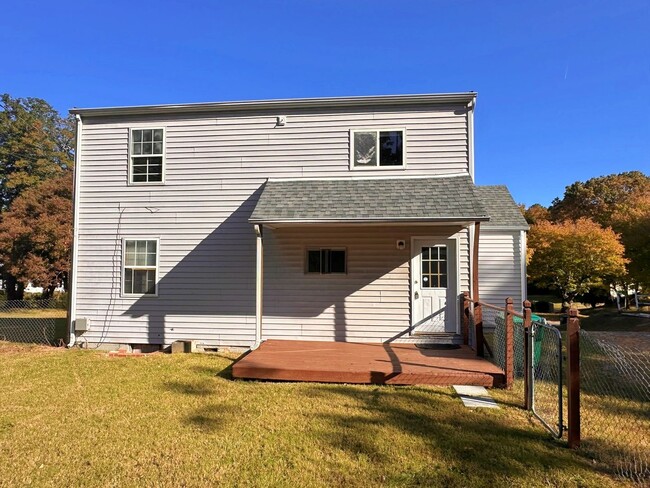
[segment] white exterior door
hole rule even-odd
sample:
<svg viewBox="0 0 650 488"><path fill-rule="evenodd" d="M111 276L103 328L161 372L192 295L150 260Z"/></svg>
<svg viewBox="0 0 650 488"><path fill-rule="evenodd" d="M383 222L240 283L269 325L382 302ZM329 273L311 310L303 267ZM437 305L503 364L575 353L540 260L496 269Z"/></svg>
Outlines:
<svg viewBox="0 0 650 488"><path fill-rule="evenodd" d="M455 239L418 239L413 239L413 244L411 264L411 287L412 333L457 333L456 314L457 270L457 252Z"/></svg>

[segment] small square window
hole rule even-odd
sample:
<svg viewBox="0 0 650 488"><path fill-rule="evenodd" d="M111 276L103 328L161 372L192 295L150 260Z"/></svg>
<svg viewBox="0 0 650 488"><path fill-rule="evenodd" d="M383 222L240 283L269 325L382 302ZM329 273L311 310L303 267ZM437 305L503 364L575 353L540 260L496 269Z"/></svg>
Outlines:
<svg viewBox="0 0 650 488"><path fill-rule="evenodd" d="M347 272L346 261L346 249L312 249L307 251L307 266L306 264L307 273L330 274L344 274Z"/></svg>
<svg viewBox="0 0 650 488"><path fill-rule="evenodd" d="M353 168L366 168L396 166L404 166L404 130L399 129L397 130L360 130L351 132L351 156Z"/></svg>
<svg viewBox="0 0 650 488"><path fill-rule="evenodd" d="M159 183L163 182L164 146L164 129L131 129L130 183Z"/></svg>

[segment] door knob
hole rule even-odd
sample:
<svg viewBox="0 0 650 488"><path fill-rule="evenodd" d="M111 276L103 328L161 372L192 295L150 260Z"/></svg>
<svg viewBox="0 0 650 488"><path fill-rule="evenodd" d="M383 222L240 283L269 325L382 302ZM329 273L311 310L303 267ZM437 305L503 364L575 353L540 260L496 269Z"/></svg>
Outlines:
<svg viewBox="0 0 650 488"><path fill-rule="evenodd" d="M417 299L419 298L419 293L416 291L414 295L414 298Z"/></svg>

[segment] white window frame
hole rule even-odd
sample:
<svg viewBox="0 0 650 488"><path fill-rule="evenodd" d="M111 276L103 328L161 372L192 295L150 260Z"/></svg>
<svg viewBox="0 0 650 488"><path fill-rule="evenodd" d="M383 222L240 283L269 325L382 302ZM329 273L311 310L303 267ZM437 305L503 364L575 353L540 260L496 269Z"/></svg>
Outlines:
<svg viewBox="0 0 650 488"><path fill-rule="evenodd" d="M360 128L350 129L350 156L349 161L350 169L357 171L379 170L383 171L390 170L399 170L406 169L407 165L407 131L405 127L381 127L379 128ZM389 166L381 166L379 158L379 132L389 132L391 131L398 131L402 132L402 164L398 166L397 165ZM358 132L373 132L377 133L377 166L355 166L354 156L355 152L354 143L355 138L354 135Z"/></svg>
<svg viewBox="0 0 650 488"><path fill-rule="evenodd" d="M160 252L160 237L142 236L131 236L122 238L122 258L121 265L120 288L120 297L148 297L153 298L158 297L158 284L160 280L159 258ZM127 266L132 269L144 269L149 270L153 269L156 271L155 290L154 294L138 293L125 293L125 269L127 268L126 263L126 245L127 241L156 241L156 261L155 266L137 266L135 267Z"/></svg>
<svg viewBox="0 0 650 488"><path fill-rule="evenodd" d="M129 185L138 186L142 185L145 186L165 185L166 165L166 128L162 127L130 127L128 131L128 181ZM133 135L133 131L142 131L145 130L163 130L162 149L162 153L153 155L136 155L132 153ZM161 181L143 182L137 182L133 181L133 158L142 157L147 157L145 156L162 157L161 172L162 172Z"/></svg>
<svg viewBox="0 0 650 488"><path fill-rule="evenodd" d="M308 276L316 276L320 277L331 276L344 276L348 274L348 250L346 247L338 246L310 246L304 248L304 274ZM309 272L309 251L318 251L322 252L323 250L336 251L343 251L345 254L345 272L338 272L322 273L322 261L321 264L321 272Z"/></svg>

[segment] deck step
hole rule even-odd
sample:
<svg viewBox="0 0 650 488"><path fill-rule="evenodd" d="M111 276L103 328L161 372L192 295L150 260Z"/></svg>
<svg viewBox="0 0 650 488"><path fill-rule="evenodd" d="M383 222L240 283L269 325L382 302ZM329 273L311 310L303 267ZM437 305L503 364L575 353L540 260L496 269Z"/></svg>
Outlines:
<svg viewBox="0 0 650 488"><path fill-rule="evenodd" d="M463 339L462 335L456 334L446 333L432 332L420 331L416 331L411 335L419 340L416 342L430 342L434 344L463 344Z"/></svg>

